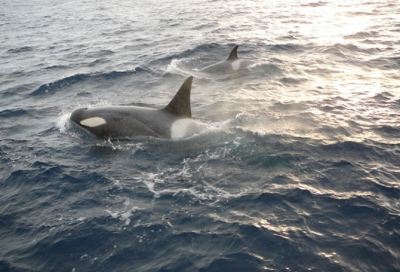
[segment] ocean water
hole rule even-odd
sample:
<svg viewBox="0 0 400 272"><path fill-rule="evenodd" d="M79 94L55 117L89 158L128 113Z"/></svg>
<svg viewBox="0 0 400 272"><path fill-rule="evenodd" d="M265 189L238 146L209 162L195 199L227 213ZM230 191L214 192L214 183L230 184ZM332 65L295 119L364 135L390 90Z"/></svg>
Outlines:
<svg viewBox="0 0 400 272"><path fill-rule="evenodd" d="M400 2L396 0L336 0L224 1L198 0L192 1L62 0L0 1L0 271L354 271L400 271ZM140 137L127 140L98 140L70 126L68 117L74 109L84 106L117 105L141 105L160 107L166 105L187 75L193 75L192 108L194 118L205 127L196 135L175 140ZM201 68L226 58L237 43L239 58L251 61L251 65L233 74L199 72Z"/></svg>

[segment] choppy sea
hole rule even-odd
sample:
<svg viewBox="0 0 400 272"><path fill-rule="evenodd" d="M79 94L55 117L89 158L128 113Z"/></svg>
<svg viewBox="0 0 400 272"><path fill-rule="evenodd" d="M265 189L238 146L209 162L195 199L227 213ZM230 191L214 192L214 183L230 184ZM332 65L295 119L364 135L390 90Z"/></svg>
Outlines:
<svg viewBox="0 0 400 272"><path fill-rule="evenodd" d="M156 1L102 0L0 0L0 271L322 271L400 271L400 2L396 0L299 0L255 1L233 0ZM195 119L207 125L205 130L193 136L177 140L140 137L123 140L102 140L84 136L69 124L68 117L74 109L84 106L119 105L144 105L157 108L166 105L187 75L194 75L192 94L192 111ZM253 61L251 66L231 74L199 74L199 69L226 58L234 45L239 45L239 58Z"/></svg>

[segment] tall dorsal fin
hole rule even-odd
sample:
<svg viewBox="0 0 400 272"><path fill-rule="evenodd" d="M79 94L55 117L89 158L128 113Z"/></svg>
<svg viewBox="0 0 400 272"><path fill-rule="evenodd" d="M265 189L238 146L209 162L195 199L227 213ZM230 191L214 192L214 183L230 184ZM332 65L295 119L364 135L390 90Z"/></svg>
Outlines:
<svg viewBox="0 0 400 272"><path fill-rule="evenodd" d="M192 117L191 110L190 99L191 87L193 78L194 77L190 76L184 82L174 97L170 102L163 110L180 117L185 117L190 118Z"/></svg>
<svg viewBox="0 0 400 272"><path fill-rule="evenodd" d="M238 45L236 45L232 50L227 60L233 61L234 60L238 59L237 51L238 47Z"/></svg>

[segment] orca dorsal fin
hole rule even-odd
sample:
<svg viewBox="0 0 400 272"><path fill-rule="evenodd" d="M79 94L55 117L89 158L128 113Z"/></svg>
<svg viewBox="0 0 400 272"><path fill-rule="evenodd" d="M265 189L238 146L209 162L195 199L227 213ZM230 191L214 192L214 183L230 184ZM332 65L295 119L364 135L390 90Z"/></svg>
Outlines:
<svg viewBox="0 0 400 272"><path fill-rule="evenodd" d="M237 59L238 59L237 51L238 47L238 45L236 45L232 50L227 60L233 61Z"/></svg>
<svg viewBox="0 0 400 272"><path fill-rule="evenodd" d="M170 102L163 110L168 112L174 115L181 117L191 118L192 116L191 111L190 98L191 88L193 77L189 76L183 83L178 91Z"/></svg>

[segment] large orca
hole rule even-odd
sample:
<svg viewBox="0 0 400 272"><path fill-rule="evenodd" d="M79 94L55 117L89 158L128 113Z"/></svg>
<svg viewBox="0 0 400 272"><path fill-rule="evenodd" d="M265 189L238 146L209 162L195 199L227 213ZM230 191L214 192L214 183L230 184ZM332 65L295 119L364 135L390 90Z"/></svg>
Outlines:
<svg viewBox="0 0 400 272"><path fill-rule="evenodd" d="M252 62L247 60L239 59L237 53L238 45L236 45L231 51L227 59L214 64L213 64L201 69L200 72L202 72L212 74L223 74L235 72L247 67L252 64Z"/></svg>
<svg viewBox="0 0 400 272"><path fill-rule="evenodd" d="M192 117L191 111L190 98L191 88L193 77L188 77L184 82L174 97L167 106L161 109L157 109L144 107L130 106L119 106L88 108L81 108L74 111L70 116L70 120L74 123L100 138L118 138L134 136L148 136L172 138L177 135L179 136L183 133L175 131L185 125L190 124L187 119Z"/></svg>

